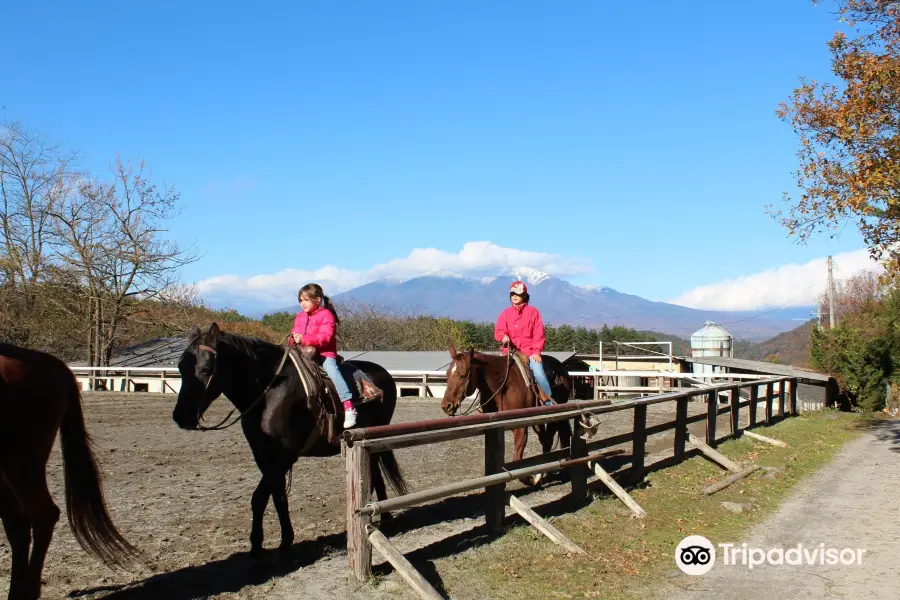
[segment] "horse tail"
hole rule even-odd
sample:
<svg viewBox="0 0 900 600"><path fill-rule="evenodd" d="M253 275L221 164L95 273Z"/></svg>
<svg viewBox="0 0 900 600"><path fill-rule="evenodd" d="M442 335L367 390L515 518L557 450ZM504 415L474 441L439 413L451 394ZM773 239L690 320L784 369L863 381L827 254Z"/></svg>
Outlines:
<svg viewBox="0 0 900 600"><path fill-rule="evenodd" d="M67 518L76 539L83 548L107 564L122 567L132 563L139 555L139 551L126 540L115 527L106 508L99 471L91 447L93 443L85 429L80 390L73 375L69 372L65 382L68 394L68 405L60 426L61 449L64 462L64 472Z"/></svg>
<svg viewBox="0 0 900 600"><path fill-rule="evenodd" d="M388 450L375 455L377 461L383 474L387 479L391 486L398 495L406 495L408 492L408 486L403 476L394 454L392 450Z"/></svg>

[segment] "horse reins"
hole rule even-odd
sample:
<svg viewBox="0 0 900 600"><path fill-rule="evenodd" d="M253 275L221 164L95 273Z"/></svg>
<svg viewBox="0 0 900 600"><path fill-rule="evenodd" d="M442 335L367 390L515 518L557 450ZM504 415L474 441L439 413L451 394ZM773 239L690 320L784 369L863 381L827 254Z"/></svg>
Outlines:
<svg viewBox="0 0 900 600"><path fill-rule="evenodd" d="M197 429L201 431L214 431L227 429L239 422L258 404L263 400L280 374L289 355L290 347L286 344L284 353L274 375L258 398L252 402L246 410L242 411L240 415L231 422L226 425L225 424L233 415L237 408L232 409L224 419L214 426L208 427L202 425L203 420L203 416L198 405L198 425ZM216 358L212 373L208 379L204 387L204 396L207 391L217 371L218 361L218 354L215 349L205 345L198 345L198 349L207 351Z"/></svg>

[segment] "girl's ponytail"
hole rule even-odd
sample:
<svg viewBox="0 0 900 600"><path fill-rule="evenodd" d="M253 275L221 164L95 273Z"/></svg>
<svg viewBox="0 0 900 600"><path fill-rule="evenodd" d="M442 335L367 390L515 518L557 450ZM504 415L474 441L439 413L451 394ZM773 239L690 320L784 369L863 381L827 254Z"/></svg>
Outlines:
<svg viewBox="0 0 900 600"><path fill-rule="evenodd" d="M335 309L333 304L328 296L323 296L322 302L323 306L331 312L334 318L336 325L340 324L340 320Z"/></svg>

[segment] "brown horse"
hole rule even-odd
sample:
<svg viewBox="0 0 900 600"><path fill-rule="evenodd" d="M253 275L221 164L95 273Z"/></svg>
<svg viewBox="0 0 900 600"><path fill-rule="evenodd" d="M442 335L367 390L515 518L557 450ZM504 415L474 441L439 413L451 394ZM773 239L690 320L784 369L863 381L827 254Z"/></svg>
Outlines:
<svg viewBox="0 0 900 600"><path fill-rule="evenodd" d="M475 407L479 406L483 412L498 412L540 406L539 400L523 378L519 368L513 363L516 359L507 355L495 355L478 353L473 350L459 352L451 345L450 354L453 359L447 370L447 387L442 400L441 408L449 416L455 416L466 397L478 392ZM559 404L568 402L572 387L570 377L559 361L550 356L542 355L542 363L551 385L552 399ZM554 439L558 433L561 449L570 446L572 431L569 421L561 421L536 428L544 454L552 450ZM513 430L514 442L514 460L520 460L523 456L528 436L528 428ZM527 484L537 484L541 479L541 475L523 480Z"/></svg>
<svg viewBox="0 0 900 600"><path fill-rule="evenodd" d="M84 549L110 565L125 566L138 556L138 551L117 531L106 509L99 472L91 450L91 440L85 429L78 383L73 374L63 362L49 354L0 343L0 486L0 514L12 552L9 600L33 600L40 597L42 572L46 555L60 512L49 493L46 477L46 465L58 431L64 464L66 510L69 523L77 540Z"/></svg>

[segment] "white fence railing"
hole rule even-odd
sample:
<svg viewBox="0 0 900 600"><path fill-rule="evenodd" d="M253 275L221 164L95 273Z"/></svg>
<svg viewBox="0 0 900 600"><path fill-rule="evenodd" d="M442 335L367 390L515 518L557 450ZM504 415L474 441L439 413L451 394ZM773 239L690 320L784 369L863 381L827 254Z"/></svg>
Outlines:
<svg viewBox="0 0 900 600"><path fill-rule="evenodd" d="M592 396L596 398L605 393L627 394L656 393L675 388L666 387L666 381L681 380L681 388L685 383L696 386L710 385L717 381L735 381L776 377L772 375L720 373L685 373L655 370L623 371L569 371L570 378L591 378ZM124 392L140 392L177 393L180 387L180 374L177 368L164 366L148 367L124 367L120 366L100 367L70 366L85 390L114 390ZM397 369L388 371L396 381L399 395L405 392L423 397L442 395L447 377L446 371ZM611 382L603 380L618 377L638 377L649 380L647 386L618 386L618 380Z"/></svg>

